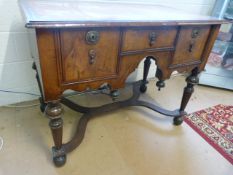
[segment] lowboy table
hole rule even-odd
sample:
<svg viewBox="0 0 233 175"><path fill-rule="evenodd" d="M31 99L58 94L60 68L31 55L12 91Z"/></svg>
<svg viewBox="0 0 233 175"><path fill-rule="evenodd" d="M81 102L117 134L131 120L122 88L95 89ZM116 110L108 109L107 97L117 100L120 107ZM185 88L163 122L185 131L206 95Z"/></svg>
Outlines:
<svg viewBox="0 0 233 175"><path fill-rule="evenodd" d="M123 107L132 106L143 106L158 112L167 116L174 117L174 125L181 125L185 112L185 108L193 91L193 86L198 83L198 73L203 70L216 38L219 31L220 25L225 21L215 18L188 14L174 9L162 6L122 3L90 2L66 2L21 0L19 3L26 20L26 28L35 28L39 59L35 59L33 66L37 73L36 76L41 94L41 111L45 113L50 119L49 125L51 129L55 146L52 148L53 154L53 160L56 166L62 166L66 160L66 154L76 148L81 142L84 136L87 123L92 117L97 116L106 111L112 111ZM166 110L153 104L144 101L138 100L140 93L146 92L147 86L147 77L151 62L151 60L155 60L157 67L156 76L158 80L156 84L159 89L165 86L164 81L169 78L173 71L184 72L189 72L190 74L186 79L187 85L184 89L183 95L179 109L172 111ZM93 90L108 90L109 94L112 98L116 98L118 94L118 89L124 87L126 79L137 67L139 63L145 57L144 66L143 80L134 83L133 88L133 96L129 99L125 101L117 101L103 106L91 108L81 106L69 100L62 95L65 90L69 89L83 92ZM62 144L62 131L63 121L61 117L63 111L61 103L76 111L84 113L78 124L76 133L69 143Z"/></svg>

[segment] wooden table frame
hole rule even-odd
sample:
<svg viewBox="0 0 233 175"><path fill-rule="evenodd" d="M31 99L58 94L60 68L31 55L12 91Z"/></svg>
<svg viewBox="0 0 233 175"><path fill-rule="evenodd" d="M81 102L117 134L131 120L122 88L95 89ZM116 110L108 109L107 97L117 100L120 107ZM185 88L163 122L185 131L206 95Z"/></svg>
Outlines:
<svg viewBox="0 0 233 175"><path fill-rule="evenodd" d="M221 25L225 21L212 17L188 14L175 9L162 6L97 2L57 2L20 0L20 5L26 20L26 28L35 28L39 58L35 60L33 67L36 71L36 76L41 94L41 111L45 113L50 120L49 125L51 129L54 142L53 153L53 160L56 166L61 166L65 164L66 160L66 154L76 148L82 142L86 128L87 122L92 118L106 112L129 106L143 106L162 114L172 117L175 125L180 125L183 121L183 117L185 113L185 108L194 90L194 85L198 83L198 74L203 70L216 38ZM153 104L143 101L138 100L140 93L145 93L147 89L147 78L151 63L153 59L157 65L156 76L158 79L156 86L160 89L165 86L164 80L169 79L173 71L190 73L186 79L187 85L184 89L183 95L179 109L172 111L166 110ZM63 96L63 92L68 89L84 92L91 89L100 89L104 87L109 87L111 97L116 98L118 89L123 88L128 75L133 72L145 57L144 65L143 80L134 83L133 88L133 96L125 101L120 101L94 108L83 107L74 103ZM78 124L76 133L72 139L67 143L63 144L62 139L63 122L62 118L63 110L61 103L76 111L84 113Z"/></svg>

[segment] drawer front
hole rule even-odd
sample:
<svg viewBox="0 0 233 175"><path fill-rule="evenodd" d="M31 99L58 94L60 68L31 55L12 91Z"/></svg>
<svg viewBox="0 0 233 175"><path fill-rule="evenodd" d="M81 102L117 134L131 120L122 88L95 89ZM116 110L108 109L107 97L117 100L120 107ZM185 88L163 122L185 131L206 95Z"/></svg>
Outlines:
<svg viewBox="0 0 233 175"><path fill-rule="evenodd" d="M118 30L73 30L61 30L60 33L61 46L62 58L62 69L63 81L67 82L82 81L90 81L98 79L107 79L113 77L117 75L118 59L118 52L119 38L120 34Z"/></svg>
<svg viewBox="0 0 233 175"><path fill-rule="evenodd" d="M123 34L123 42L122 51L131 51L148 49L159 48L173 47L177 31L176 27L154 27L156 28L144 29L133 29L125 30Z"/></svg>
<svg viewBox="0 0 233 175"><path fill-rule="evenodd" d="M183 26L185 27L181 27L176 47L176 50L173 59L173 65L182 64L186 63L193 62L201 61L201 57L206 43L209 35L210 30L210 26L197 26L199 27L191 26Z"/></svg>

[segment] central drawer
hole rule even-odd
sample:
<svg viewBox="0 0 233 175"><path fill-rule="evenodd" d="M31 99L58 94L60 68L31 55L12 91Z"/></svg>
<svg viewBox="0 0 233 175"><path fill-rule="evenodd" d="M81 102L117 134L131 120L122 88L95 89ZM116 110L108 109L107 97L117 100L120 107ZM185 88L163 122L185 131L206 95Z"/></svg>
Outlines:
<svg viewBox="0 0 233 175"><path fill-rule="evenodd" d="M97 79L108 79L117 75L118 61L118 51L120 36L119 30L115 29L107 30L93 29L87 30L69 29L65 29L60 31L61 54L62 56L61 60L62 70L62 74L63 82L89 81L93 81Z"/></svg>
<svg viewBox="0 0 233 175"><path fill-rule="evenodd" d="M144 50L149 49L162 48L173 47L176 36L177 31L176 27L155 27L151 28L146 28L148 29L138 28L126 29L123 33L123 42L122 51L129 51Z"/></svg>

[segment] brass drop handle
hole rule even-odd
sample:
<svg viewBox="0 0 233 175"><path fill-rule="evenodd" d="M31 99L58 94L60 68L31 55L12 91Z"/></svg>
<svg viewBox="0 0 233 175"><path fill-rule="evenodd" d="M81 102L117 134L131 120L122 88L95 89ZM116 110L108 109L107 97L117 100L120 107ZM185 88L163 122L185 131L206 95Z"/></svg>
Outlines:
<svg viewBox="0 0 233 175"><path fill-rule="evenodd" d="M193 51L193 48L195 44L196 43L192 42L189 44L189 47L188 51L191 52Z"/></svg>
<svg viewBox="0 0 233 175"><path fill-rule="evenodd" d="M199 29L193 29L191 35L192 38L197 38L197 36L198 36L200 32Z"/></svg>
<svg viewBox="0 0 233 175"><path fill-rule="evenodd" d="M149 45L152 46L153 46L156 40L157 36L155 32L150 32L149 35Z"/></svg>
<svg viewBox="0 0 233 175"><path fill-rule="evenodd" d="M90 52L88 53L89 57L89 64L94 64L94 63L96 59L96 51L92 49L88 51Z"/></svg>

